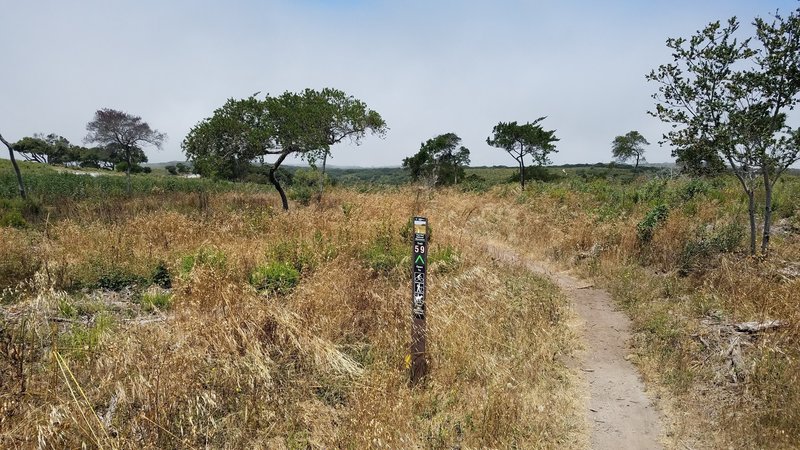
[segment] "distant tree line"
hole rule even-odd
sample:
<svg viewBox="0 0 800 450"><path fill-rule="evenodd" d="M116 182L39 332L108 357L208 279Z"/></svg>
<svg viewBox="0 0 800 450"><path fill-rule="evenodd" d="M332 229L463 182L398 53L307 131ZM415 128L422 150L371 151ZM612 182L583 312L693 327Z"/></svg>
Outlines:
<svg viewBox="0 0 800 450"><path fill-rule="evenodd" d="M555 130L545 130L540 124L546 117L540 117L534 121L523 124L515 122L499 122L492 130L492 135L485 141L490 145L506 151L514 158L519 168L517 179L524 190L526 177L535 174L538 179L543 179L542 173L547 171L542 167L550 163L549 154L556 152L555 144L559 139L555 137ZM420 149L416 154L403 160L402 167L408 171L412 181L421 181L431 186L444 186L466 181L464 170L470 164L470 150L460 144L462 139L454 133L446 133L432 138L421 144ZM525 162L526 158L531 160L535 167L526 170ZM469 181L475 181L475 176Z"/></svg>
<svg viewBox="0 0 800 450"><path fill-rule="evenodd" d="M19 154L24 160L52 165L57 165L110 170L117 168L121 170L126 170L127 161L119 147L112 145L101 147L85 147L71 144L65 137L53 133L46 135L40 134L24 137L12 145L13 150ZM133 171L148 171L141 164L147 162L147 157L140 148L132 153Z"/></svg>
<svg viewBox="0 0 800 450"><path fill-rule="evenodd" d="M172 175L187 174L192 173L192 168L188 165L179 161L176 165L168 165L163 168L168 171L167 172Z"/></svg>

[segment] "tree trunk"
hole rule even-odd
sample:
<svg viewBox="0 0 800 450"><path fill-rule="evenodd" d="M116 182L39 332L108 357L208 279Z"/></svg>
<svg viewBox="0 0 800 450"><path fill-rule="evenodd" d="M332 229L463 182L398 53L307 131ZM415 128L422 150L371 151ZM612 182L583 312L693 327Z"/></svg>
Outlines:
<svg viewBox="0 0 800 450"><path fill-rule="evenodd" d="M519 160L520 176L521 189L524 191L525 187L524 160L521 156Z"/></svg>
<svg viewBox="0 0 800 450"><path fill-rule="evenodd" d="M0 142L6 145L9 151L9 156L13 167L15 171L16 176L18 183L18 190L21 198L26 199L26 192L20 170L15 158L13 149L10 143L3 138L0 133Z"/></svg>
<svg viewBox="0 0 800 450"><path fill-rule="evenodd" d="M127 194L129 198L132 194L131 173L131 156L130 151L129 149L126 153L126 158L127 166L126 170L127 188Z"/></svg>
<svg viewBox="0 0 800 450"><path fill-rule="evenodd" d="M756 229L755 206L755 194L753 188L746 191L748 198L748 208L750 227L750 254L755 256L756 252L756 235L757 231Z"/></svg>
<svg viewBox="0 0 800 450"><path fill-rule="evenodd" d="M748 198L748 211L750 227L750 253L753 257L756 253L756 235L757 231L756 229L755 206L755 187L751 188L748 184L745 177L747 173L742 173L729 155L727 158L730 165L731 169L739 182L743 190L746 194Z"/></svg>
<svg viewBox="0 0 800 450"><path fill-rule="evenodd" d="M640 157L637 153L636 158L634 170L635 172L638 171L638 166L640 158Z"/></svg>
<svg viewBox="0 0 800 450"><path fill-rule="evenodd" d="M319 190L317 200L318 203L320 203L324 192L326 166L326 163L328 154L326 150L323 156L322 168L320 180Z"/></svg>
<svg viewBox="0 0 800 450"><path fill-rule="evenodd" d="M276 172L283 160L288 156L288 152L283 152L269 170L269 179L280 195L283 209L288 211L289 207L287 198L285 193L275 175Z"/></svg>
<svg viewBox="0 0 800 450"><path fill-rule="evenodd" d="M764 171L765 204L764 209L764 219L762 240L761 247L761 252L764 257L768 255L771 231L772 209L772 196L773 186L766 171Z"/></svg>

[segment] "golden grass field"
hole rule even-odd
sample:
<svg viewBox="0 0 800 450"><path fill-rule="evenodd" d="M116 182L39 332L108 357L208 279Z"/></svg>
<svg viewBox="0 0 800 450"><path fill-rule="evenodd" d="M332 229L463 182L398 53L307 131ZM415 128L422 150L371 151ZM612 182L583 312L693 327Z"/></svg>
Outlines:
<svg viewBox="0 0 800 450"><path fill-rule="evenodd" d="M194 193L133 199L114 206L80 205L40 231L1 228L4 260L33 258L43 264L4 309L0 447L72 448L82 446L114 448L212 447L217 448L333 448L576 447L585 437L573 378L557 357L571 352L577 343L566 324L570 312L564 298L549 281L487 259L471 234L459 225L474 206L472 197L407 190L381 195L335 191L320 205L278 213L273 195L222 194L211 197L204 211ZM428 324L431 373L425 387L410 388L405 363L410 331L410 248L400 234L413 211L427 215L433 225ZM161 260L174 276L169 309L146 313L141 303L92 298L86 290L64 293L62 289L113 271L147 277ZM258 293L247 280L258 265L279 258L300 267L300 282L290 293ZM181 271L187 255L199 255L192 269ZM52 321L67 315L71 322ZM395 262L380 259L396 254Z"/></svg>
<svg viewBox="0 0 800 450"><path fill-rule="evenodd" d="M637 237L637 226L653 207L639 192L651 189L644 181L616 190L588 184L532 184L523 194L513 185L500 185L485 193L403 188L364 193L340 188L329 191L321 203L282 212L273 193L161 193L124 200L73 202L58 206L43 224L23 229L0 227L0 271L5 288L0 322L0 448L187 448L585 448L588 442L580 382L562 361L582 345L570 326L572 312L564 296L548 280L488 257L483 243L490 239L575 270L608 289L634 322L633 359L666 414L667 447L791 448L800 440L800 339L799 278L782 275L800 258L800 240L789 224L775 237L773 254L766 262L741 253L687 254L687 243L713 241L746 213L732 183L671 203L670 211L645 246ZM424 386L409 387L406 363L410 328L410 246L406 226L411 216L426 215L433 226L428 305L430 376ZM295 284L259 291L253 277L275 264L289 266L300 275ZM780 318L786 324L777 330L731 340L726 323ZM171 290L139 289L161 264L171 276ZM663 198L684 189L686 180L664 181ZM114 292L96 287L125 285L128 280L139 280Z"/></svg>

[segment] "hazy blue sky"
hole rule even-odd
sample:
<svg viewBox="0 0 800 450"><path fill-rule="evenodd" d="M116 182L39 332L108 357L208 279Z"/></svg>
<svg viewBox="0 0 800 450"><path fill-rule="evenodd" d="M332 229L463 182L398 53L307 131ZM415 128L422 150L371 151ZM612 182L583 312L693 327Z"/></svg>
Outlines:
<svg viewBox="0 0 800 450"><path fill-rule="evenodd" d="M544 126L557 130L559 152L552 159L557 163L610 161L610 142L615 136L636 128L652 142L646 158L653 162L671 161L669 148L656 144L665 128L648 114L656 86L645 81L645 74L671 57L664 44L666 37L687 36L711 21L735 15L748 24L754 16L796 9L798 1L550 1L361 1L357 0L249 1L38 1L0 0L3 22L0 38L0 132L11 141L39 132L60 134L79 144L96 108L109 107L137 114L170 136L162 152L147 149L152 162L184 159L179 145L190 128L231 97L242 98L258 91L275 94L306 88L336 87L361 99L384 116L391 130L384 139L368 137L358 149L345 144L333 148L332 165L392 166L417 151L421 142L439 133L456 132L471 151L473 165L513 164L505 152L484 143L497 121L530 121L545 115Z"/></svg>

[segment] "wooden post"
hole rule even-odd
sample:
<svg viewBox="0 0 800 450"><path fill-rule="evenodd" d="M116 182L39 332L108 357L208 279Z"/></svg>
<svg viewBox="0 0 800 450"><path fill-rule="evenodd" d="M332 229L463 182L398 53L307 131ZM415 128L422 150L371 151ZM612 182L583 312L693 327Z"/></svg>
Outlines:
<svg viewBox="0 0 800 450"><path fill-rule="evenodd" d="M425 305L426 289L426 277L428 246L428 234L427 219L422 217L413 217L413 228L414 236L412 258L412 323L410 356L411 384L415 385L424 380L427 373L426 338L426 309Z"/></svg>

